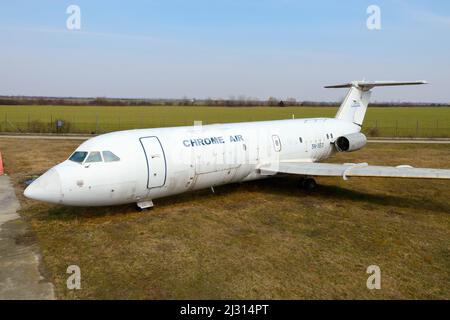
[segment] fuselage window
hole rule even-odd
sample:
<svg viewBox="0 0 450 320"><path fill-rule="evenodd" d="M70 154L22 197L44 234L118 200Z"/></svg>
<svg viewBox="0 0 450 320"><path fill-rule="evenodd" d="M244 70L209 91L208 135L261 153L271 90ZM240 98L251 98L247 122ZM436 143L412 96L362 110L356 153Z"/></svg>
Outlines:
<svg viewBox="0 0 450 320"><path fill-rule="evenodd" d="M71 161L79 163L82 163L86 157L88 153L89 152L77 151L73 153L69 159Z"/></svg>
<svg viewBox="0 0 450 320"><path fill-rule="evenodd" d="M100 152L96 151L92 151L94 152L90 152L90 153L87 159L86 158L86 163L101 162L102 162L102 158Z"/></svg>
<svg viewBox="0 0 450 320"><path fill-rule="evenodd" d="M102 154L103 154L103 158L105 162L113 162L120 161L120 158L110 151L103 151Z"/></svg>
<svg viewBox="0 0 450 320"><path fill-rule="evenodd" d="M326 134L327 139L329 139L329 134Z"/></svg>
<svg viewBox="0 0 450 320"><path fill-rule="evenodd" d="M301 143L303 143L303 141L301 137L299 137L300 144Z"/></svg>
<svg viewBox="0 0 450 320"><path fill-rule="evenodd" d="M273 135L272 138L274 146L275 152L280 152L281 150L281 143L280 139L278 135Z"/></svg>
<svg viewBox="0 0 450 320"><path fill-rule="evenodd" d="M331 138L333 138L333 134L331 132Z"/></svg>

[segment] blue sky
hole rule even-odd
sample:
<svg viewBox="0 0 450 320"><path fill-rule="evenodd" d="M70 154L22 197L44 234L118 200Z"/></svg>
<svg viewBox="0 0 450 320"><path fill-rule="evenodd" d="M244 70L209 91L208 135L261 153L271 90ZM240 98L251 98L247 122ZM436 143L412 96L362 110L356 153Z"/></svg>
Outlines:
<svg viewBox="0 0 450 320"><path fill-rule="evenodd" d="M325 90L323 86L357 79L376 80L428 80L430 85L410 88L383 88L374 92L374 99L380 101L450 102L450 1L412 1L402 0L380 1L349 0L343 1L250 0L130 1L74 1L51 0L29 1L18 0L0 3L0 94L16 95L87 96L167 98L195 97L200 98L226 98L243 95L263 99L272 96L283 98L293 97L300 100L338 100L346 93L339 90ZM71 31L66 29L67 7L73 3L81 8L81 30ZM381 8L381 30L371 31L366 28L367 7L374 4Z"/></svg>

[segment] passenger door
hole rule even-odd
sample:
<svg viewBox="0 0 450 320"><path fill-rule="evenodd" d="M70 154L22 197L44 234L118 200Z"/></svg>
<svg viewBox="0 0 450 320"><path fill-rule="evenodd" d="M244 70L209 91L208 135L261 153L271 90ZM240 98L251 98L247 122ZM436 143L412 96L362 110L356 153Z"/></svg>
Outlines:
<svg viewBox="0 0 450 320"><path fill-rule="evenodd" d="M147 187L148 189L161 187L165 185L167 174L167 164L164 151L161 143L159 139L155 136L148 137L144 137L140 138L140 142L143 148L147 163Z"/></svg>

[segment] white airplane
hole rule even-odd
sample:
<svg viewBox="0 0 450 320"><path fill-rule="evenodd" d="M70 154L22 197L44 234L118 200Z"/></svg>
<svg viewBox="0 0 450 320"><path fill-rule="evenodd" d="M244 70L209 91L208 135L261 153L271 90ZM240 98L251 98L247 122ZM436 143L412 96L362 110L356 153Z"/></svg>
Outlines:
<svg viewBox="0 0 450 320"><path fill-rule="evenodd" d="M135 203L142 209L152 207L154 199L229 183L247 181L265 178L278 174L290 174L302 177L302 185L309 189L315 186L314 176L365 177L378 177L450 179L450 170L413 168L409 166L387 167L364 164L339 164L319 163L337 152L350 152L363 148L367 141L365 135L360 132L368 104L372 88L380 86L414 85L425 84L425 81L403 82L384 81L375 82L356 81L349 83L325 88L351 88L334 118L295 119L257 122L133 130L109 133L92 138L81 144L67 160L53 167L29 185L24 192L25 197L46 202L74 206L104 206Z"/></svg>

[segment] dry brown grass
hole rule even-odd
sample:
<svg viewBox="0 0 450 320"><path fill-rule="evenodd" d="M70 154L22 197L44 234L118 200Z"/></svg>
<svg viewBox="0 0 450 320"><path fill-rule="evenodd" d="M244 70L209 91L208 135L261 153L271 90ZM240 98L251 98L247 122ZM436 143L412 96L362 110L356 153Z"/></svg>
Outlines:
<svg viewBox="0 0 450 320"><path fill-rule="evenodd" d="M30 223L42 248L45 266L56 285L57 296L62 299L83 298L194 299L217 298L274 299L359 298L450 298L450 184L445 181L431 181L388 179L355 179L347 182L330 178L318 179L318 189L310 193L297 189L297 178L283 178L225 186L216 189L216 195L203 191L157 200L153 210L140 212L132 205L106 208L72 208L42 204L24 198L22 181L65 159L78 143L73 141L11 140L0 138L0 149L3 153L7 172L13 177L22 206L21 213ZM449 167L450 145L369 145L365 150L350 154L340 154L332 161L396 165L405 163L428 167ZM380 265L382 273L382 290L370 292L366 287L366 267L373 264ZM82 272L82 290L70 291L65 288L67 265L78 264Z"/></svg>

